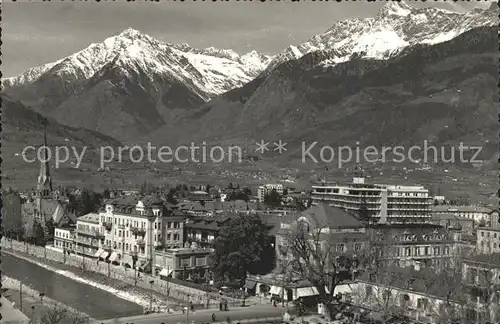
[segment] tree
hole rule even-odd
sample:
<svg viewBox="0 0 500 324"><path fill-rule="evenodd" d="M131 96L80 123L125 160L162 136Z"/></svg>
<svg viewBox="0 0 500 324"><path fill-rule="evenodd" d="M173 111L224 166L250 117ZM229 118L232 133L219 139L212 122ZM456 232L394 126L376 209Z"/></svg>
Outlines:
<svg viewBox="0 0 500 324"><path fill-rule="evenodd" d="M33 235L32 239L33 239L35 245L40 245L40 246L45 244L45 232L42 225L37 221L35 220L33 223L33 232L32 230Z"/></svg>
<svg viewBox="0 0 500 324"><path fill-rule="evenodd" d="M337 251L336 247L339 242L333 235L327 234L327 228L318 228L310 229L308 224L301 222L292 225L283 241L288 247L287 259L293 263L293 268L298 277L306 279L318 290L318 301L325 306L326 315L332 319L336 316L336 311L334 305L336 300L334 296L335 287L346 278L350 278L349 274L356 265L353 261L353 257L345 255L344 252Z"/></svg>
<svg viewBox="0 0 500 324"><path fill-rule="evenodd" d="M100 206L102 201L102 195L88 189L83 189L80 195L69 195L69 208L75 211L75 214L78 216L84 215L92 212L96 212Z"/></svg>
<svg viewBox="0 0 500 324"><path fill-rule="evenodd" d="M214 274L216 281L242 284L246 276L247 272L254 274L265 273L270 271L274 265L272 257L274 253L269 252L274 250L271 244L267 226L263 224L259 216L242 214L238 217L230 220L221 227L215 242L215 251L211 259L211 268Z"/></svg>
<svg viewBox="0 0 500 324"><path fill-rule="evenodd" d="M270 207L277 207L281 206L282 201L281 196L276 190L277 189L272 189L270 193L266 194L264 197L264 203Z"/></svg>
<svg viewBox="0 0 500 324"><path fill-rule="evenodd" d="M3 193L2 196L2 209L1 207L3 234L11 238L23 236L23 226L21 210L21 197L15 191L10 193Z"/></svg>
<svg viewBox="0 0 500 324"><path fill-rule="evenodd" d="M179 203L178 202L175 198L176 190L177 189L171 188L168 193L166 198L167 202L168 202L175 205Z"/></svg>
<svg viewBox="0 0 500 324"><path fill-rule="evenodd" d="M40 322L43 324L86 324L90 323L90 318L84 314L72 312L68 310L68 309L58 305L54 305L46 309L45 308Z"/></svg>

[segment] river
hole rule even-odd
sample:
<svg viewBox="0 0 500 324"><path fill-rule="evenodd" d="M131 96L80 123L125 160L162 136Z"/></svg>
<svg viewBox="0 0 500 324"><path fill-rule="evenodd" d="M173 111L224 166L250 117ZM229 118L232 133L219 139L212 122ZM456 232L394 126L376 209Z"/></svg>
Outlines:
<svg viewBox="0 0 500 324"><path fill-rule="evenodd" d="M143 309L141 306L117 297L109 292L86 285L46 269L24 260L2 252L2 272L7 276L20 281L37 291L44 292L47 297L60 302L87 314L96 319L107 319L111 318L138 315L143 313Z"/></svg>

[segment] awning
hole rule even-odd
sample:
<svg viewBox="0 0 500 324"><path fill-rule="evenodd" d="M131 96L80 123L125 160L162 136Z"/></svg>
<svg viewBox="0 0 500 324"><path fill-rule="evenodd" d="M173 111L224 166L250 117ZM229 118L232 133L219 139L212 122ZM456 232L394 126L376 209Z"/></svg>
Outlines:
<svg viewBox="0 0 500 324"><path fill-rule="evenodd" d="M120 255L116 252L112 252L110 258L109 256L109 260L112 262L115 262L120 259Z"/></svg>
<svg viewBox="0 0 500 324"><path fill-rule="evenodd" d="M108 257L109 253L110 252L104 251L99 257L99 258L106 259Z"/></svg>
<svg viewBox="0 0 500 324"><path fill-rule="evenodd" d="M319 293L316 287L304 287L300 288L297 288L297 298L303 297L314 296L319 294Z"/></svg>
<svg viewBox="0 0 500 324"><path fill-rule="evenodd" d="M165 268L163 268L159 273L160 276L167 277L173 272L173 270Z"/></svg>
<svg viewBox="0 0 500 324"><path fill-rule="evenodd" d="M256 284L256 282L251 280L249 280L247 279L245 283L244 288L253 290L255 288Z"/></svg>
<svg viewBox="0 0 500 324"><path fill-rule="evenodd" d="M281 295L282 291L282 287L272 286L271 287L271 288L269 292L272 294L279 295Z"/></svg>
<svg viewBox="0 0 500 324"><path fill-rule="evenodd" d="M133 260L131 256L127 254L125 254L122 258L122 263L124 264L128 264L131 268L133 265Z"/></svg>
<svg viewBox="0 0 500 324"><path fill-rule="evenodd" d="M97 252L96 252L94 256L96 257L100 257L100 255L105 251L103 249L99 248Z"/></svg>

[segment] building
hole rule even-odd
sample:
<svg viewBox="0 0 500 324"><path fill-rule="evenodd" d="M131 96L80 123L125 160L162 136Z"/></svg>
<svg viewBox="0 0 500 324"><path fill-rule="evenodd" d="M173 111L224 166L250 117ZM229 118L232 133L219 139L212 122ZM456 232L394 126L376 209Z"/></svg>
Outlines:
<svg viewBox="0 0 500 324"><path fill-rule="evenodd" d="M490 226L478 227L477 230L477 249L479 253L488 254L496 253L500 252L500 225L498 212L494 211L496 212L491 213L491 218L488 224Z"/></svg>
<svg viewBox="0 0 500 324"><path fill-rule="evenodd" d="M54 233L54 247L59 249L63 251L75 251L76 249L75 240L76 236L75 227L73 226L66 226L62 227L56 227Z"/></svg>
<svg viewBox="0 0 500 324"><path fill-rule="evenodd" d="M278 194L283 195L284 191L284 186L281 184L267 184L265 185L259 186L257 194L258 200L259 202L263 203L266 195L270 194L274 189Z"/></svg>
<svg viewBox="0 0 500 324"><path fill-rule="evenodd" d="M213 249L198 248L195 243L191 247L179 248L172 248L154 251L154 264L155 272L162 277L172 277L177 279L186 280L197 282L208 282L209 278L209 256L213 253Z"/></svg>
<svg viewBox="0 0 500 324"><path fill-rule="evenodd" d="M78 217L77 220L75 235L75 252L80 255L84 256L93 257L97 257L98 250L102 247L104 238L104 231L99 222L99 215L96 213L91 213Z"/></svg>
<svg viewBox="0 0 500 324"><path fill-rule="evenodd" d="M185 231L186 235L185 239L188 244L196 243L198 247L205 248L215 248L215 240L218 234L219 229L233 217L238 215L226 213L224 214L209 218L203 217L194 217L186 219L185 225Z"/></svg>
<svg viewBox="0 0 500 324"><path fill-rule="evenodd" d="M461 228L463 234L469 235L473 235L475 232L477 227L477 223L472 219L460 217L457 216L453 213L440 213L436 214L432 214L432 223L448 228L448 227Z"/></svg>
<svg viewBox="0 0 500 324"><path fill-rule="evenodd" d="M493 211L488 208L476 206L457 206L441 205L431 206L431 211L434 216L438 217L441 215L453 215L460 218L471 219L477 224L483 223L488 224L491 220L491 215Z"/></svg>
<svg viewBox="0 0 500 324"><path fill-rule="evenodd" d="M481 317L487 319L481 322L488 321L492 323L497 322L500 318L500 309L498 301L500 297L500 252L489 254L478 254L469 256L464 260L463 277L464 282L470 290L472 298L472 302L477 305L482 312Z"/></svg>
<svg viewBox="0 0 500 324"><path fill-rule="evenodd" d="M156 196L150 195L139 197L131 195L116 198L106 202L104 209L99 212L99 225L104 236L101 248L97 253L101 259L106 259L118 264L130 267L136 266L141 270L150 269L151 262L155 250L165 248L182 246L184 240L182 224L184 220L182 216L173 214L166 203Z"/></svg>
<svg viewBox="0 0 500 324"><path fill-rule="evenodd" d="M425 223L431 221L431 208L432 200L429 195L429 191L421 186L410 186L367 184L364 177L355 177L352 184L344 185L339 185L332 183L323 182L322 184L312 186L312 191L311 195L314 203L324 202L336 207L354 211L366 211L366 217L376 222L391 223Z"/></svg>
<svg viewBox="0 0 500 324"><path fill-rule="evenodd" d="M316 230L320 230L320 235L324 237L323 244L335 244L334 250L340 254L354 255L366 248L366 237L364 225L349 212L336 207L332 207L324 203L320 203L298 214L294 220L290 222L284 222L280 224L280 229L276 235L276 255L277 269L282 269L288 262L293 257L288 249L289 243L289 233L295 228L299 226L304 226L307 232L311 233ZM322 240L320 236L319 240Z"/></svg>
<svg viewBox="0 0 500 324"><path fill-rule="evenodd" d="M427 224L394 224L388 225L379 224L371 226L367 231L371 245L372 253L378 253L382 259L387 260L389 264L395 264L400 267L412 267L416 265L422 267L435 267L439 268L447 266L461 254L465 244L462 240L460 230L451 228L447 229L439 225Z"/></svg>
<svg viewBox="0 0 500 324"><path fill-rule="evenodd" d="M69 224L74 224L76 220L76 216L67 210L64 197L59 197L57 191L53 190L52 181L47 150L45 150L45 162L41 162L36 190L33 195L29 194L27 200L22 206L21 212L23 223L28 235L30 234L35 222L39 223L45 230L47 222L52 222L55 227L60 227ZM47 146L46 134L44 138L45 148ZM45 233L50 237L55 233Z"/></svg>

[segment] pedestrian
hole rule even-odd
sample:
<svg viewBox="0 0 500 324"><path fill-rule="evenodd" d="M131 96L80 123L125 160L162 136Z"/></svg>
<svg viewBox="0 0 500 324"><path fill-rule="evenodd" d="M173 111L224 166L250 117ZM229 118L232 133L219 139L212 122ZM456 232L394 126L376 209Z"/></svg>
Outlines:
<svg viewBox="0 0 500 324"><path fill-rule="evenodd" d="M212 321L215 322L216 318L216 317L215 313L212 313Z"/></svg>

